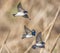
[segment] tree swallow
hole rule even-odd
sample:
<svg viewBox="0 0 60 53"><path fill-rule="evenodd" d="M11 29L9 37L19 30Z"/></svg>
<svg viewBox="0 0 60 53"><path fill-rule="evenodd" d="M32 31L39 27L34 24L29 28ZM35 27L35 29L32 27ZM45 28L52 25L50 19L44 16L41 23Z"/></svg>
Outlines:
<svg viewBox="0 0 60 53"><path fill-rule="evenodd" d="M18 12L15 14L12 15L15 16L21 16L25 18L29 18L29 20L31 20L28 15L28 11L24 10L20 2L17 6L17 8Z"/></svg>
<svg viewBox="0 0 60 53"><path fill-rule="evenodd" d="M22 39L26 38L30 38L36 35L36 31L34 30L35 29L31 30L25 26L24 25L25 34L23 34Z"/></svg>
<svg viewBox="0 0 60 53"><path fill-rule="evenodd" d="M39 32L36 37L36 42L32 47L33 49L40 48L45 48L45 42L42 41L41 34L42 36L41 32Z"/></svg>

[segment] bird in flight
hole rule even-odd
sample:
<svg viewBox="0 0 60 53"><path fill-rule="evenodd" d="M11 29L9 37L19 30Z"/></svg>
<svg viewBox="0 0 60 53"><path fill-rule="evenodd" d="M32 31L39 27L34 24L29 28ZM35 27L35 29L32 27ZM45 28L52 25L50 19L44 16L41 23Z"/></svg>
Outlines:
<svg viewBox="0 0 60 53"><path fill-rule="evenodd" d="M33 49L40 48L45 48L45 42L42 41L42 39L41 34L42 36L41 32L39 32L36 37L36 42L32 47Z"/></svg>
<svg viewBox="0 0 60 53"><path fill-rule="evenodd" d="M36 35L36 31L34 30L35 29L31 30L24 25L25 34L23 34L22 39L26 38L30 38Z"/></svg>
<svg viewBox="0 0 60 53"><path fill-rule="evenodd" d="M25 18L29 18L27 19L31 20L28 15L28 11L24 10L20 2L17 6L17 8L18 12L15 14L12 15L15 16L21 16Z"/></svg>

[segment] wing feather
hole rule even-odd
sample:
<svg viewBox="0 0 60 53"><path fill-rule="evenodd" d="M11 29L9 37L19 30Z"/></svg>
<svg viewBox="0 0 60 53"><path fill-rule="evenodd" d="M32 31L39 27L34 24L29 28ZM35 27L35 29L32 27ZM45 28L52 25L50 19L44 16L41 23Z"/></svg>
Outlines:
<svg viewBox="0 0 60 53"><path fill-rule="evenodd" d="M30 33L32 31L24 25L24 27L26 34Z"/></svg>
<svg viewBox="0 0 60 53"><path fill-rule="evenodd" d="M23 10L24 10L20 2L17 6L18 12L22 11Z"/></svg>
<svg viewBox="0 0 60 53"><path fill-rule="evenodd" d="M39 32L36 37L36 43L37 43L42 41L41 34L42 36L41 32Z"/></svg>

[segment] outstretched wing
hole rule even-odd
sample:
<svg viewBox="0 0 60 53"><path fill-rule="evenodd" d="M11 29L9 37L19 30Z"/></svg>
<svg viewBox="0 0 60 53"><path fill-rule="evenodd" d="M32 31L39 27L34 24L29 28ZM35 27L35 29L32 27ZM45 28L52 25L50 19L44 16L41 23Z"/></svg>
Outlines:
<svg viewBox="0 0 60 53"><path fill-rule="evenodd" d="M36 37L36 43L40 43L42 41L41 34L42 36L41 32L39 32Z"/></svg>
<svg viewBox="0 0 60 53"><path fill-rule="evenodd" d="M24 10L20 2L17 6L18 12L22 11L23 10Z"/></svg>
<svg viewBox="0 0 60 53"><path fill-rule="evenodd" d="M24 27L26 34L30 33L32 31L24 25Z"/></svg>

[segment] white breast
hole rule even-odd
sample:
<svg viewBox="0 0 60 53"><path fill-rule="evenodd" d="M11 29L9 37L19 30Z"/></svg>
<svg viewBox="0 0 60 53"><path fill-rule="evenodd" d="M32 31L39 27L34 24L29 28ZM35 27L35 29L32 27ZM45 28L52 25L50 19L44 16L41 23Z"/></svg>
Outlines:
<svg viewBox="0 0 60 53"><path fill-rule="evenodd" d="M19 12L14 16L24 16L25 14L23 12Z"/></svg>
<svg viewBox="0 0 60 53"><path fill-rule="evenodd" d="M43 46L43 44L37 43L36 46Z"/></svg>
<svg viewBox="0 0 60 53"><path fill-rule="evenodd" d="M28 38L29 38L33 36L29 34L25 36L27 37Z"/></svg>

